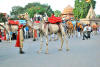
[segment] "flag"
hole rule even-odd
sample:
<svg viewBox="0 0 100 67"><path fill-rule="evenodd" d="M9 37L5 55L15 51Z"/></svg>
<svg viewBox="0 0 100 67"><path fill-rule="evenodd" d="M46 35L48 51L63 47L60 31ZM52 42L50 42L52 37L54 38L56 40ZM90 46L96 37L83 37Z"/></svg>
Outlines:
<svg viewBox="0 0 100 67"><path fill-rule="evenodd" d="M92 0L85 0L86 2L90 2Z"/></svg>

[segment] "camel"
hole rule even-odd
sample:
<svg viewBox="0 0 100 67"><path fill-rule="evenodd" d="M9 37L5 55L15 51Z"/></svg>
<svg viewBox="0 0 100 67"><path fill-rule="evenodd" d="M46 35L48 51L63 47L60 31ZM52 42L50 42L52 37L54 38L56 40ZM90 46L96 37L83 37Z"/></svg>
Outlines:
<svg viewBox="0 0 100 67"><path fill-rule="evenodd" d="M68 21L65 23L66 25L65 29L66 27L66 33L69 37L70 39L71 34L73 38L73 34L74 28L72 22Z"/></svg>
<svg viewBox="0 0 100 67"><path fill-rule="evenodd" d="M44 53L48 54L48 35L50 35L54 33L55 34L56 32L61 41L61 45L59 49L61 51L62 50L64 40L65 40L66 40L66 49L68 52L69 48L68 46L68 42L66 39L66 35L64 29L63 25L61 24L63 23L56 24L52 24L48 22L44 22L46 21L42 18L43 22L37 24L39 25L35 26L37 25L33 26L34 28L35 30L35 28L40 31L40 50L37 52L41 53L43 44L43 39L42 39L44 35L46 38L46 52ZM64 38L64 39L63 41L63 36Z"/></svg>
<svg viewBox="0 0 100 67"><path fill-rule="evenodd" d="M44 17L41 16L42 20L40 23L33 23L32 25L32 23L27 16L28 16L27 12L26 15L25 14L24 18L27 19L27 25L31 27L30 28L34 30L34 29L39 31L40 33L40 51L39 49L38 53L41 53L43 44L43 36L47 37L46 38L46 52L44 53L48 54L48 41L49 43L48 39L48 35L50 35L54 33L55 34L56 32L61 41L61 45L59 49L61 51L62 50L64 40L65 40L66 40L66 49L68 52L69 48L68 46L68 42L66 39L66 35L64 29L63 25L61 24L63 23L56 24L52 24L48 23L46 18L47 18L46 16L44 20ZM63 36L64 38L64 39L63 41Z"/></svg>
<svg viewBox="0 0 100 67"><path fill-rule="evenodd" d="M11 41L11 39L10 30L11 32L13 27L10 25L6 23L3 25L0 24L0 28L2 28L6 31L6 35L10 38L8 39L10 43Z"/></svg>
<svg viewBox="0 0 100 67"><path fill-rule="evenodd" d="M6 23L3 25L0 24L0 28L1 26L4 30L5 28L6 34L8 37L9 35L9 39L8 39L10 43L11 41L11 36L10 32L16 32L18 29L18 25L14 26L16 25L11 25L7 23ZM17 17L21 18L19 17L26 19L28 24L27 24L23 27L28 26L31 30L32 28L32 21L30 21L28 14L29 13L24 13L26 14L21 14Z"/></svg>
<svg viewBox="0 0 100 67"><path fill-rule="evenodd" d="M81 36L82 36L83 28L82 24L81 23L77 23L76 21L75 29L76 33L76 37L79 37L77 36L78 32L77 34L78 30L78 28L82 29L79 31Z"/></svg>

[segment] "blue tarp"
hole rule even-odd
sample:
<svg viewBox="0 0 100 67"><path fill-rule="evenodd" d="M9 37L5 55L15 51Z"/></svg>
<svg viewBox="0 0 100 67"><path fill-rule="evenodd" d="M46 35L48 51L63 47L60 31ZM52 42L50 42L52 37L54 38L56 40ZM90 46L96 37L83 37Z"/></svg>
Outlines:
<svg viewBox="0 0 100 67"><path fill-rule="evenodd" d="M24 24L26 24L26 20L18 20L20 24L26 25Z"/></svg>

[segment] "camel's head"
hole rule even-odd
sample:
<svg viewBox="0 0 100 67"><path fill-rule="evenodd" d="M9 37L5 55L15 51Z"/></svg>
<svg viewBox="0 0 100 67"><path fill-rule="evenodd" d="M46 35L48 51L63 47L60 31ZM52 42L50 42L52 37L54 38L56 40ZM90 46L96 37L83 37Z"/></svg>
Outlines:
<svg viewBox="0 0 100 67"><path fill-rule="evenodd" d="M33 24L33 28L38 30L39 29L41 28L42 24L44 21L43 20L43 16L39 14L35 14L35 16L34 14L35 20Z"/></svg>
<svg viewBox="0 0 100 67"><path fill-rule="evenodd" d="M24 13L26 14L22 14L18 15L18 18L22 19L29 20L29 16L28 13Z"/></svg>

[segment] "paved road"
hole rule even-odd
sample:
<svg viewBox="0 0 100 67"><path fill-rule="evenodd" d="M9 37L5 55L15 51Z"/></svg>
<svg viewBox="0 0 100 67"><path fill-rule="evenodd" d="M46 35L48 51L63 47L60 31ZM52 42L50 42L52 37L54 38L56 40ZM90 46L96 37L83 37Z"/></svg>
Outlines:
<svg viewBox="0 0 100 67"><path fill-rule="evenodd" d="M11 42L13 43L9 43L5 41L4 40L1 44L0 42L0 67L100 67L100 35L95 35L97 36L93 36L90 40L84 40L84 41L80 38L75 38L75 37L70 39L69 42L70 51L68 52L66 52L65 47L65 42L63 48L63 50L62 51L58 51L58 49L60 46L60 42L59 40L55 41L49 42L49 54L45 54L45 46L44 44L43 51L43 52L39 54L36 52L39 50L40 44L39 46L39 41L37 41L33 42L32 39L28 39L24 41L24 48L25 54L21 55L20 53L19 55L18 48L14 47L15 45L15 41ZM45 44L45 40L44 38L44 42Z"/></svg>

